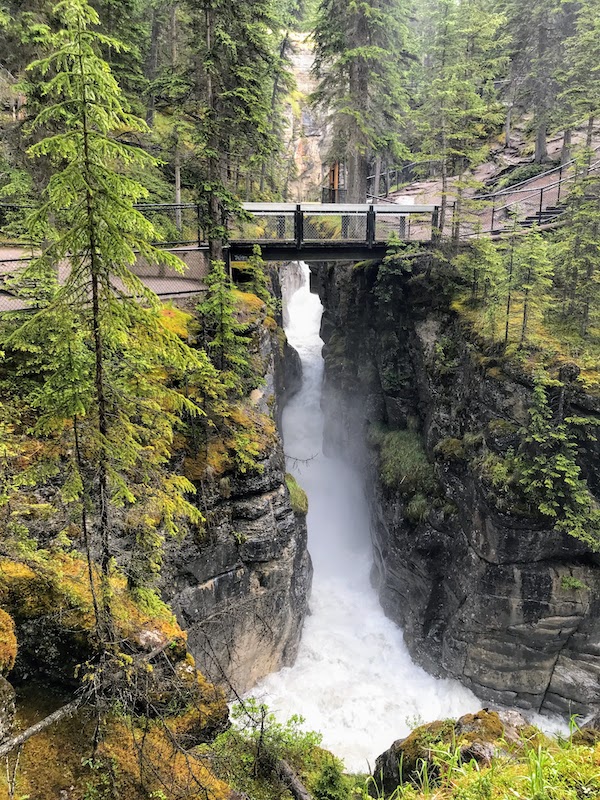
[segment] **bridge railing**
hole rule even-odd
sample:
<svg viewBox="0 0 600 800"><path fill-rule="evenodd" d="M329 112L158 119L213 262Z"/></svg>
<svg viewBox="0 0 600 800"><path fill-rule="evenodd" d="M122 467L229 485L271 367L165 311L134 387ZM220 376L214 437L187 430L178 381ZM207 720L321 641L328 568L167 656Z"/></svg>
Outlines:
<svg viewBox="0 0 600 800"><path fill-rule="evenodd" d="M392 204L290 204L245 203L243 207L245 218L233 221L230 227L230 237L232 241L261 244L277 243L293 245L300 249L303 245L358 243L368 246L387 242L393 234L400 239L422 241L434 238L437 215L435 206L420 206Z"/></svg>
<svg viewBox="0 0 600 800"><path fill-rule="evenodd" d="M427 241L434 238L437 225L437 207L432 205L387 204L247 203L242 205L243 213L229 220L229 238L231 242L262 245L277 244L299 248L303 246L357 244L369 247L385 243L393 236L405 240ZM157 244L166 247L196 246L205 248L207 244L201 224L200 206L193 203L178 204L140 204L136 208L154 224L158 234ZM8 245L8 232L15 233L15 213L20 209L5 207L4 217L10 227L4 232L0 213L0 244Z"/></svg>

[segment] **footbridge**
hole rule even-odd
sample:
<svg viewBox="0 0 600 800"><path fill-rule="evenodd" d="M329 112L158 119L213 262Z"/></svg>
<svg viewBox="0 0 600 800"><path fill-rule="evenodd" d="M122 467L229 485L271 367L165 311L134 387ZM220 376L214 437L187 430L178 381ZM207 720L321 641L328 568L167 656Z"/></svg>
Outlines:
<svg viewBox="0 0 600 800"><path fill-rule="evenodd" d="M386 255L390 239L427 243L438 235L439 207L435 205L418 205L394 203L363 204L273 203L244 203L240 214L230 220L228 226L228 242L225 252L230 261L240 261L250 256L257 245L261 248L262 258L269 261L329 261L379 259ZM142 204L136 208L154 224L158 237L156 245L176 253L188 267L184 277L167 268L139 259L133 269L148 288L164 298L193 294L205 290L205 278L209 269L208 244L202 230L200 205L191 204ZM24 207L0 204L0 311L24 308L24 302L12 295L5 279L36 255L37 247L14 238L14 231L22 229ZM65 263L57 265L59 280L65 280L69 266Z"/></svg>
<svg viewBox="0 0 600 800"><path fill-rule="evenodd" d="M439 207L432 205L409 205L390 203L381 204L247 203L243 205L243 214L230 225L229 246L231 259L236 260L249 256L256 245L260 246L264 259L273 261L296 260L312 261L319 260L358 260L383 257L392 236L404 241L429 242L435 237L439 218Z"/></svg>

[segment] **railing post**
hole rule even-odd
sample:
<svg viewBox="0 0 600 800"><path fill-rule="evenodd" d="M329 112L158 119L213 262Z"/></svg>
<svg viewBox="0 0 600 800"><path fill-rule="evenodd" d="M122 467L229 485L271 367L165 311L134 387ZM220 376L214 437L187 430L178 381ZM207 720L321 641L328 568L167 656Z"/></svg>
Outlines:
<svg viewBox="0 0 600 800"><path fill-rule="evenodd" d="M541 227L542 220L543 204L544 191L544 187L542 187L540 193L539 217L539 222Z"/></svg>
<svg viewBox="0 0 600 800"><path fill-rule="evenodd" d="M403 240L407 238L406 233L406 216L401 214L399 221L399 238Z"/></svg>
<svg viewBox="0 0 600 800"><path fill-rule="evenodd" d="M201 215L201 211L200 204L196 204L197 227L197 231L198 245L200 247L202 243Z"/></svg>
<svg viewBox="0 0 600 800"><path fill-rule="evenodd" d="M301 249L304 237L303 212L300 204L297 204L294 216L294 233L296 244L297 249Z"/></svg>
<svg viewBox="0 0 600 800"><path fill-rule="evenodd" d="M440 206L435 206L432 216L432 241L438 241L441 237L441 232L439 229Z"/></svg>
<svg viewBox="0 0 600 800"><path fill-rule="evenodd" d="M491 219L490 233L493 233L494 230L495 220L496 209L495 208L496 200L496 196L494 195L493 199L493 203Z"/></svg>
<svg viewBox="0 0 600 800"><path fill-rule="evenodd" d="M561 194L562 187L563 167L561 163L559 174L558 192L557 197L557 206L560 202Z"/></svg>
<svg viewBox="0 0 600 800"><path fill-rule="evenodd" d="M376 215L373 204L371 204L367 213L367 244L369 248L373 247L375 240Z"/></svg>

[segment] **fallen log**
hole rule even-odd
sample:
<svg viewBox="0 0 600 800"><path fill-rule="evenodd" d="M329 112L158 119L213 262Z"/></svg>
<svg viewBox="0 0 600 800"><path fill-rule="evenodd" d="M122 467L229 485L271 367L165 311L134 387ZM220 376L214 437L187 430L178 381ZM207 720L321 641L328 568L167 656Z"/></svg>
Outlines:
<svg viewBox="0 0 600 800"><path fill-rule="evenodd" d="M72 715L80 706L81 700L78 698L63 706L52 713L40 721L31 726L19 734L9 739L0 746L0 758L4 757L14 749L23 745L28 739L44 730L51 725Z"/></svg>
<svg viewBox="0 0 600 800"><path fill-rule="evenodd" d="M282 759L277 764L276 770L280 779L284 782L291 793L296 800L314 800L312 795L310 794L293 769L286 761Z"/></svg>

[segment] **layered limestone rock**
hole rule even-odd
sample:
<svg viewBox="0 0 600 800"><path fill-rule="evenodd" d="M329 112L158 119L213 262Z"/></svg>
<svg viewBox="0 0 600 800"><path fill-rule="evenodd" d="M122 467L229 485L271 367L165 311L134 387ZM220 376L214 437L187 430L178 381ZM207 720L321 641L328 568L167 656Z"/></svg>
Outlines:
<svg viewBox="0 0 600 800"><path fill-rule="evenodd" d="M325 342L325 404L330 448L343 447L367 467L373 523L374 580L386 613L403 627L412 656L433 673L455 676L485 699L529 709L586 714L600 710L600 573L598 557L578 540L549 529L526 509L510 508L484 475L481 465L489 453L503 455L519 444L519 428L527 419L532 387L529 378L479 353L452 316L442 283L431 280L424 268L395 274L385 282L377 279L377 266L319 265L314 276L326 309L322 332ZM400 431L424 450L432 464L434 486L419 494L407 490L410 474L393 483L382 460L382 441L394 447L388 432ZM560 400L573 415L600 415L598 401L572 386ZM597 445L591 443L580 448L581 463L591 488L598 488Z"/></svg>
<svg viewBox="0 0 600 800"><path fill-rule="evenodd" d="M200 669L212 680L239 693L245 692L266 675L294 662L304 620L307 613L312 574L304 515L293 512L285 479L285 461L280 437L276 435L275 442L260 463L259 469L244 473L227 473L219 478L205 480L200 487L207 524L201 539L190 536L170 549L163 568L163 593L188 635L188 645ZM251 400L257 411L270 415L279 423L284 402L301 384L301 368L298 355L288 344L281 328L272 331L264 325L260 332L260 356L266 366L263 386L253 392ZM294 273L283 281L283 289L293 291Z"/></svg>

